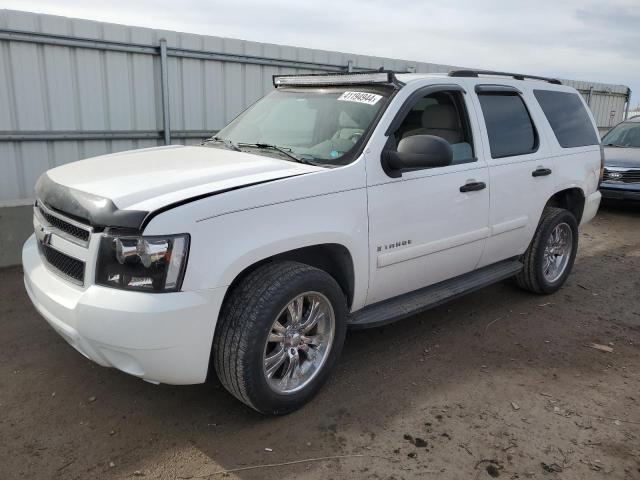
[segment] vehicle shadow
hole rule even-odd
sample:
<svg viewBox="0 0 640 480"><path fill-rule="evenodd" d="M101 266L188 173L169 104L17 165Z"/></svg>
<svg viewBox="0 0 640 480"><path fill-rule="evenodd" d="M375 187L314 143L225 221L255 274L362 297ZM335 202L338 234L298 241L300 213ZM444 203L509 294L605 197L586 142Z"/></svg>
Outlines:
<svg viewBox="0 0 640 480"><path fill-rule="evenodd" d="M536 389L568 390L578 370L581 376L598 378L607 362L583 346L598 339L604 328L611 330L611 339L623 334L620 325L638 325L638 277L628 273L640 267L640 256L626 256L640 249L640 238L628 243L612 244L606 251L596 251L587 243L566 286L554 295L542 297L523 292L506 282L497 284L404 321L381 328L349 332L342 358L329 382L309 405L285 417L264 417L238 402L215 381L205 386L154 386L113 370L101 368L84 359L55 334L35 312L22 290L19 268L2 272L4 281L11 287L0 296L0 312L4 320L0 340L0 402L6 415L2 423L6 472L21 472L28 478L128 477L140 474L156 478L197 478L218 470L339 455L366 455L349 459L313 462L270 471L263 469L236 472L243 479L294 478L304 473L305 478L363 478L376 472L399 473L409 461L414 468L433 468L393 452L406 444L403 428L413 424L415 432L442 421L441 411L465 403L469 420L462 420L460 435L469 435L465 441L490 442L473 428L478 418L499 404L509 404L500 389L517 384ZM449 456L437 460L453 466L461 448L451 446ZM607 209L603 214L606 219L630 213ZM620 308L611 308L610 299L626 299ZM534 429L531 435L547 435ZM471 465L481 458L470 457Z"/></svg>

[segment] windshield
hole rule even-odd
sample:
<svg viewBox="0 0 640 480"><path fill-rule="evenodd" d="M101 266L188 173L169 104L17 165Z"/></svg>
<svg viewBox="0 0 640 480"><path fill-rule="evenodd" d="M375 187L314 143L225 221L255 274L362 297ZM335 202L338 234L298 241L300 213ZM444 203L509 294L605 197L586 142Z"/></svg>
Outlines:
<svg viewBox="0 0 640 480"><path fill-rule="evenodd" d="M269 155L278 155L283 158L329 165L343 165L351 161L369 131L373 126L374 120L385 104L389 93L389 89L367 86L353 86L336 88L277 89L250 107L213 138L242 150L252 149L252 153L261 153Z"/></svg>
<svg viewBox="0 0 640 480"><path fill-rule="evenodd" d="M610 145L624 147L631 147L640 148L640 123L636 122L631 122L627 123L622 123L615 127L603 137L602 142L603 145Z"/></svg>

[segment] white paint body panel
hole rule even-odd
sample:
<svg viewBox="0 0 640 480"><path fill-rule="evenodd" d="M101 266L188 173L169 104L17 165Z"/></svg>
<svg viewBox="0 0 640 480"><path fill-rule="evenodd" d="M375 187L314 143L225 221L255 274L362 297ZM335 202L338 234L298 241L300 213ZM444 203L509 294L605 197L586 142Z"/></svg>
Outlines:
<svg viewBox="0 0 640 480"><path fill-rule="evenodd" d="M90 245L82 254L87 263L84 287L72 285L49 271L38 254L33 236L24 246L23 261L27 291L39 311L56 330L77 349L103 366L112 366L156 383L199 383L205 379L217 318L228 287L244 269L266 258L298 248L321 244L339 244L347 249L353 262L354 284L352 311L525 252L547 201L556 191L578 187L586 197L583 222L595 216L600 200L597 185L600 158L597 146L561 150L531 91L531 82L411 75L398 76L406 85L397 93L372 133L362 155L348 166L330 169L292 163L284 160L206 147L170 147L118 154L59 167L49 172L52 181L111 199L120 209L155 210L194 197L199 198L161 212L152 218L143 233L147 235L190 233L191 239L189 258L181 293L159 294L127 292L94 285L98 233L92 235ZM399 178L388 177L380 165L380 154L387 139L384 132L411 91L432 84L457 84L465 88L477 162L405 173ZM475 84L492 82L520 87L540 135L540 149L530 156L491 160L483 117L474 90ZM461 194L459 187L470 181L486 182L487 189ZM553 169L549 177L534 178L530 175L539 165ZM571 89L535 82L536 88ZM73 246L60 242L55 245L71 254ZM398 242L400 247L378 251L378 247Z"/></svg>
<svg viewBox="0 0 640 480"><path fill-rule="evenodd" d="M371 253L370 287L367 303L375 303L473 270L479 261L488 232L487 219L489 203L488 191L460 193L458 188L469 181L488 181L486 168L476 166L475 168L458 170L437 175L413 175L404 181L388 183L369 187L369 204L370 230L369 249ZM386 251L383 246L406 239L411 239L411 245ZM425 191L433 195L425 199Z"/></svg>
<svg viewBox="0 0 640 480"><path fill-rule="evenodd" d="M367 219L364 162L356 162L348 166L280 180L237 190L218 196L214 196L170 210L154 218L145 229L145 234L154 235L170 232L189 232L191 236L190 259L198 259L189 262L183 286L185 290L228 286L242 270L262 259L298 248L314 245L332 243L346 247L352 255L355 276L354 309L361 308L364 304L368 283Z"/></svg>

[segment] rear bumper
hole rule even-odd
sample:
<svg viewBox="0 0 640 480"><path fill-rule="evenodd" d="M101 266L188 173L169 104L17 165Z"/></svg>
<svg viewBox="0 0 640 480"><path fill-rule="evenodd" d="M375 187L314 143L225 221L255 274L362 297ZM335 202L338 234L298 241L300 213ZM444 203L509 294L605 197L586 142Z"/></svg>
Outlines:
<svg viewBox="0 0 640 480"><path fill-rule="evenodd" d="M635 184L615 183L605 182L601 184L600 189L603 198L609 200L638 201L640 202L640 184Z"/></svg>
<svg viewBox="0 0 640 480"><path fill-rule="evenodd" d="M152 382L175 384L203 383L206 378L216 321L226 288L199 291L158 294L125 291L93 285L85 289L71 284L50 271L43 263L37 250L36 239L32 235L23 246L24 283L29 296L38 311L55 330L73 347L88 358L103 366L112 367Z"/></svg>
<svg viewBox="0 0 640 480"><path fill-rule="evenodd" d="M602 197L600 192L596 191L588 196L585 200L585 204L580 224L582 225L592 220L596 215L601 202Z"/></svg>

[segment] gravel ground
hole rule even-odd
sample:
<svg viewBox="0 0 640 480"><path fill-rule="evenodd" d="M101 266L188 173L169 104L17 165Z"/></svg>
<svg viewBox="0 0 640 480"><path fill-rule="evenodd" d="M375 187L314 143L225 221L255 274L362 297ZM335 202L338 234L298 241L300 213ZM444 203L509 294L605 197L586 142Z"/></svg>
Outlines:
<svg viewBox="0 0 640 480"><path fill-rule="evenodd" d="M149 478L221 478L219 471L261 465L229 474L226 478L393 479L583 478L640 479L640 209L605 209L581 232L579 257L566 287L550 297L533 296L503 282L418 316L384 328L349 333L341 361L331 380L311 404L288 417L264 418L238 403L218 384L185 387L155 386L118 372L98 367L71 348L36 314L23 289L20 268L0 269L0 479ZM613 348L609 354L587 346L593 342ZM315 460L282 466L266 465L307 459Z"/></svg>

